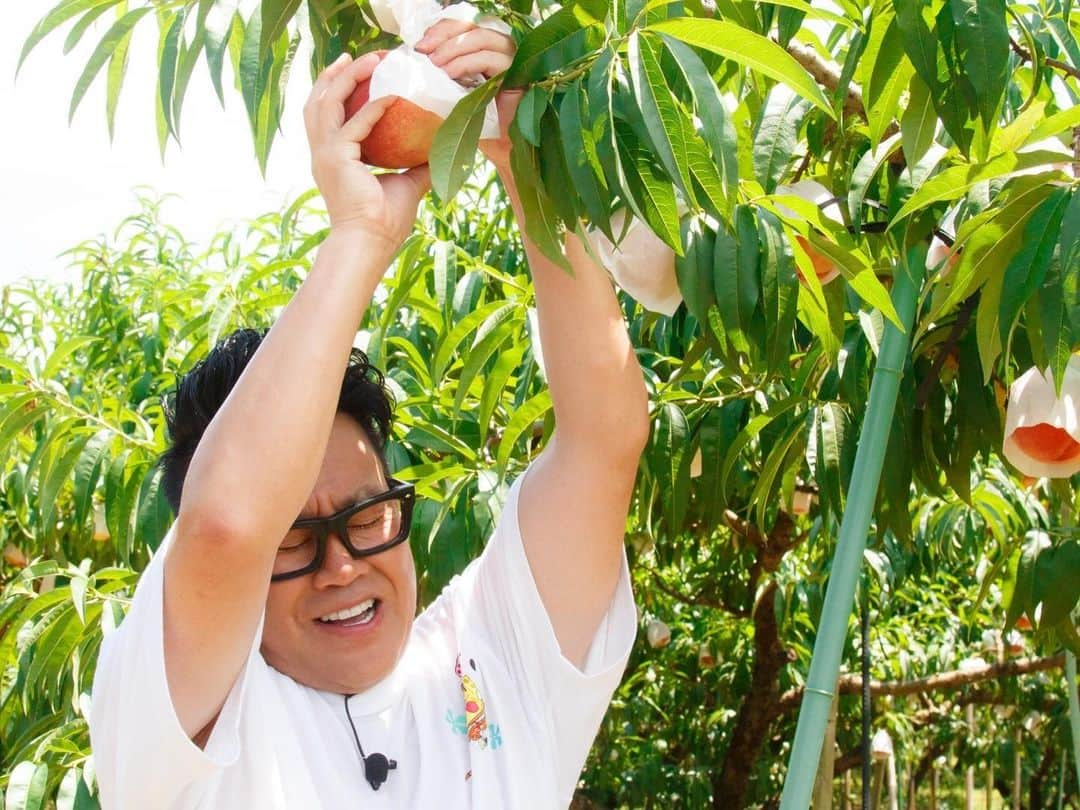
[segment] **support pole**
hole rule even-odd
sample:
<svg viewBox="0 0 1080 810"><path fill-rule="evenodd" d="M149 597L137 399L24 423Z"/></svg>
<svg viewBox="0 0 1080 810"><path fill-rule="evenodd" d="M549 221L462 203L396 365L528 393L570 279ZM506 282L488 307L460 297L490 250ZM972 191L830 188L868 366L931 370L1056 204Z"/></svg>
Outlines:
<svg viewBox="0 0 1080 810"><path fill-rule="evenodd" d="M1067 766L1067 753L1063 747L1061 754L1057 788L1057 810L1062 810L1063 805L1065 777Z"/></svg>
<svg viewBox="0 0 1080 810"><path fill-rule="evenodd" d="M872 382L851 479L853 483L842 520L789 763L779 810L806 810L809 804L837 678L860 570L903 370L908 355L910 330L914 319L925 259L922 250L913 250L895 269L892 299L904 331L887 321Z"/></svg>
<svg viewBox="0 0 1080 810"><path fill-rule="evenodd" d="M1022 725L1015 730L1014 753L1014 767L1013 780L1014 784L1012 802L1012 806L1013 810L1022 810L1022 789L1023 785L1022 772L1021 747L1022 743ZM989 799L986 807L989 807Z"/></svg>
<svg viewBox="0 0 1080 810"><path fill-rule="evenodd" d="M975 770L974 765L969 765L965 772L965 810L974 810L975 782ZM974 738L976 731L974 717L974 705L969 703L965 708L966 714L966 719L969 735Z"/></svg>
<svg viewBox="0 0 1080 810"><path fill-rule="evenodd" d="M1069 710L1069 717L1071 733L1074 764L1076 771L1078 784L1080 784L1080 702L1078 698L1076 684L1077 671L1076 658L1071 652L1066 652L1066 687L1068 692Z"/></svg>

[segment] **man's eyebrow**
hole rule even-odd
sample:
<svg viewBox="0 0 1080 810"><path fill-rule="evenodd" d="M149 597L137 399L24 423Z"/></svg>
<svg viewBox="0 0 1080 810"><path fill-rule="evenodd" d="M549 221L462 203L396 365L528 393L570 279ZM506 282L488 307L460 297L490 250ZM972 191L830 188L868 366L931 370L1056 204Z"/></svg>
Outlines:
<svg viewBox="0 0 1080 810"><path fill-rule="evenodd" d="M381 494L387 489L375 482L375 484L371 484L363 485L344 501L339 501L335 500L331 502L333 513L339 512L361 501L375 496ZM305 510L300 513L297 519L309 519L323 517L328 515L312 514Z"/></svg>

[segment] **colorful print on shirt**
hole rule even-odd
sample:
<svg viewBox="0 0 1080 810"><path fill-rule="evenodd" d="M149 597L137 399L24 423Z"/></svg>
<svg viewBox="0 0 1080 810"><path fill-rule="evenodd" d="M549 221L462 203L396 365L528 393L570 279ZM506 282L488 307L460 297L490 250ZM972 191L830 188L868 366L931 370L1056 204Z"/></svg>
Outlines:
<svg viewBox="0 0 1080 810"><path fill-rule="evenodd" d="M456 714L451 710L447 711L446 720L455 732L467 736L470 742L475 742L484 750L489 744L494 751L502 745L501 733L498 725L493 723L489 725L486 712L486 706L475 679L462 668L460 653L455 662L454 671L459 680L464 703L464 715ZM474 659L469 659L468 663L473 672L478 672Z"/></svg>

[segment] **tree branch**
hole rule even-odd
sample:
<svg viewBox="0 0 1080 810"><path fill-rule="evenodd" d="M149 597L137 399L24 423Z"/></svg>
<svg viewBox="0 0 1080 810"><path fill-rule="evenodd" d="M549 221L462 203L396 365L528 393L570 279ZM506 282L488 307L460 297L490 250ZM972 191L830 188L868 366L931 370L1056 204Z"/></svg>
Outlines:
<svg viewBox="0 0 1080 810"><path fill-rule="evenodd" d="M819 84L832 91L836 91L840 82L840 69L835 65L827 61L822 57L811 47L792 39L787 46L787 50L811 75ZM846 89L843 109L849 115L859 115L865 119L867 117L861 90L856 84L850 83Z"/></svg>
<svg viewBox="0 0 1080 810"><path fill-rule="evenodd" d="M1066 657L1062 653L1051 657L1021 659L986 665L968 670L954 670L908 681L870 681L871 696L904 696L932 691L952 689L989 680L1062 668ZM804 687L796 687L785 692L778 700L774 710L775 715L791 712L801 704ZM851 674L840 677L837 686L840 695L857 694L861 689L861 676Z"/></svg>
<svg viewBox="0 0 1080 810"><path fill-rule="evenodd" d="M657 589L683 604L721 610L733 616L746 619L751 617L750 611L734 608L724 603L710 600L700 594L690 595L685 595L665 584L658 571L654 569L651 573Z"/></svg>
<svg viewBox="0 0 1080 810"><path fill-rule="evenodd" d="M1063 72L1077 79L1080 79L1080 70L1064 62L1053 58L1045 58L1043 61L1045 65ZM1013 51L1022 59L1027 62L1034 62L1033 58L1031 54L1010 37L1010 45Z"/></svg>

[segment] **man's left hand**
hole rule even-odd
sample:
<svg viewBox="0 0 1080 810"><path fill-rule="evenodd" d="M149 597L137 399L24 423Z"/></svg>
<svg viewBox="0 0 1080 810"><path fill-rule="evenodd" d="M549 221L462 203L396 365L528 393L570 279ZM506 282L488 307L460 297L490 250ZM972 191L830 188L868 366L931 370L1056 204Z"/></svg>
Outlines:
<svg viewBox="0 0 1080 810"><path fill-rule="evenodd" d="M444 19L431 26L415 47L418 52L426 54L433 64L442 68L452 78L464 84L488 79L505 71L513 61L516 46L509 36L468 22ZM480 149L505 178L509 176L509 159L511 146L508 131L523 90L502 90L496 99L500 124L500 138L480 140Z"/></svg>

